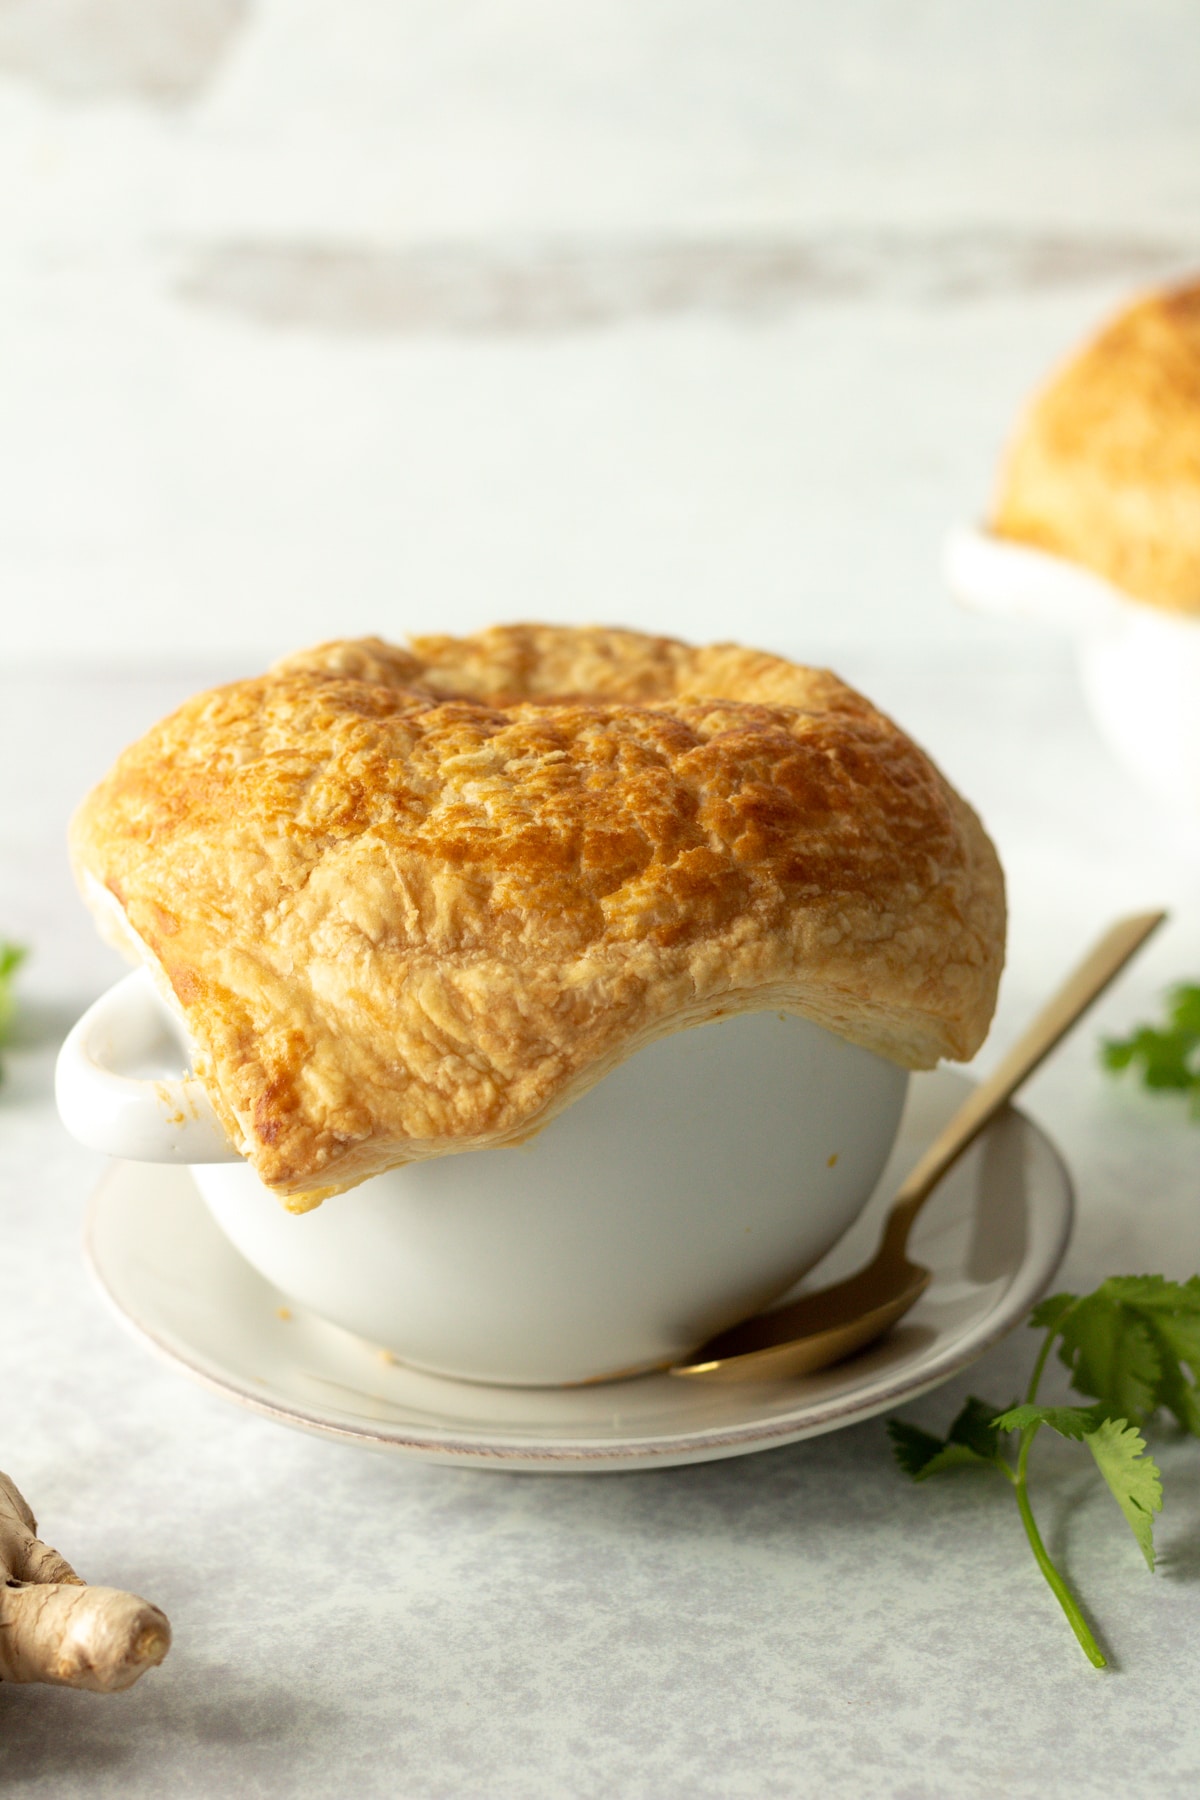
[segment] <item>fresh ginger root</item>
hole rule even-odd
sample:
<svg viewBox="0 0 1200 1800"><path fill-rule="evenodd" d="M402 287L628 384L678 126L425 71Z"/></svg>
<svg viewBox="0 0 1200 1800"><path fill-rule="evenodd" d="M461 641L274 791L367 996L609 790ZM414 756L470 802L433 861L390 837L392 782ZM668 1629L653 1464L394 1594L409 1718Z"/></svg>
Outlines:
<svg viewBox="0 0 1200 1800"><path fill-rule="evenodd" d="M0 1639L0 1681L45 1682L109 1693L130 1687L146 1669L161 1662L171 1644L170 1626L165 1615L156 1607L131 1594L85 1584L61 1556L38 1539L35 1517L10 1479L0 1473Z"/></svg>

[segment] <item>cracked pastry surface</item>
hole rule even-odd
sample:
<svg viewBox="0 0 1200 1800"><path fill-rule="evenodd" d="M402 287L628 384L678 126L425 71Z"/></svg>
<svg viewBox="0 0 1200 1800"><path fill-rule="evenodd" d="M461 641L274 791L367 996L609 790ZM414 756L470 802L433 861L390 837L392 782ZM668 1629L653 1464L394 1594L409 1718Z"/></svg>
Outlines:
<svg viewBox="0 0 1200 1800"><path fill-rule="evenodd" d="M332 643L284 660L265 675L198 695L128 748L72 821L72 861L103 930L111 915L168 988L198 1049L197 1068L231 1140L294 1211L406 1160L521 1141L630 1052L666 1032L746 1009L791 1010L913 1069L975 1054L989 1022L1004 952L1004 887L995 851L973 812L898 727L833 675L730 644L702 647L615 629L515 625L461 639L422 636L401 649L373 639Z"/></svg>
<svg viewBox="0 0 1200 1800"><path fill-rule="evenodd" d="M992 524L997 534L1036 546L1089 568L1132 597L1167 610L1200 616L1200 283L1146 298L1125 311L1053 377L1029 409L1003 467Z"/></svg>

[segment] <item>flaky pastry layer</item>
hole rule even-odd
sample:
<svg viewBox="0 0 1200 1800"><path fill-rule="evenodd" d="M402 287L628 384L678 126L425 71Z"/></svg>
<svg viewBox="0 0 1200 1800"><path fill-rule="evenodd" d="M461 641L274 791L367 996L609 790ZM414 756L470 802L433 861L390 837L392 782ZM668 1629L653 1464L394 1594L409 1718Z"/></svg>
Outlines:
<svg viewBox="0 0 1200 1800"><path fill-rule="evenodd" d="M461 639L423 636L402 650L375 639L328 644L281 662L268 674L195 697L125 752L72 821L72 855L82 885L112 899L173 993L198 1050L197 1070L233 1143L295 1211L403 1161L522 1141L630 1052L668 1032L746 1009L789 1009L913 1069L974 1054L989 1024L1004 950L1004 895L998 859L976 817L912 741L837 677L729 644L700 648L628 631L515 625Z"/></svg>
<svg viewBox="0 0 1200 1800"><path fill-rule="evenodd" d="M1003 467L992 525L997 534L1040 547L1091 569L1134 598L1171 611L1200 615L1200 283L1147 298L1127 310L1069 362L1036 398L1020 428Z"/></svg>

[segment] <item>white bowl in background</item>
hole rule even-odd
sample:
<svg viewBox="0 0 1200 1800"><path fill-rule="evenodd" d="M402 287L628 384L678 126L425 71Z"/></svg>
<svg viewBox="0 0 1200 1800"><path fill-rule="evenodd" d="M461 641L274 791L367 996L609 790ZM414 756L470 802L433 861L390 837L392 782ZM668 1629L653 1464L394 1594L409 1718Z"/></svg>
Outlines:
<svg viewBox="0 0 1200 1800"><path fill-rule="evenodd" d="M955 598L972 609L995 616L1025 619L1070 637L1075 643L1083 688L1097 725L1116 756L1173 812L1200 826L1200 621L1136 601L1078 564L975 528L958 528L948 536L944 558L945 576Z"/></svg>
<svg viewBox="0 0 1200 1800"><path fill-rule="evenodd" d="M286 1296L416 1366L474 1381L547 1386L592 1381L662 1366L781 1295L849 1229L873 1191L898 1129L909 1077L900 1067L791 1014L745 1013L665 1037L635 1053L521 1147L457 1153L392 1169L302 1215L291 1215L224 1138L202 1086L186 1074L188 1047L148 975L140 970L110 989L77 1024L60 1053L56 1092L67 1129L91 1146L134 1161L188 1163L215 1220L248 1262Z"/></svg>

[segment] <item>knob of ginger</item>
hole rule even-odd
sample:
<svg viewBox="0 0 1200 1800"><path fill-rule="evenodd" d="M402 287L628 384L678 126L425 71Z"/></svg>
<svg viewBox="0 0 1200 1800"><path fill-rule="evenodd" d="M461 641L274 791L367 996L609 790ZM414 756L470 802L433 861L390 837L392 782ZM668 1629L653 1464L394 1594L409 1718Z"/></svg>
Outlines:
<svg viewBox="0 0 1200 1800"><path fill-rule="evenodd" d="M161 1662L171 1644L169 1621L158 1608L130 1593L85 1584L61 1556L38 1539L35 1517L11 1480L0 1473L0 1678L13 1682L45 1682L109 1693L130 1687L146 1669Z"/></svg>

